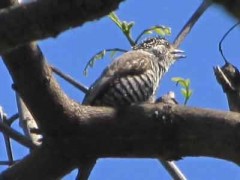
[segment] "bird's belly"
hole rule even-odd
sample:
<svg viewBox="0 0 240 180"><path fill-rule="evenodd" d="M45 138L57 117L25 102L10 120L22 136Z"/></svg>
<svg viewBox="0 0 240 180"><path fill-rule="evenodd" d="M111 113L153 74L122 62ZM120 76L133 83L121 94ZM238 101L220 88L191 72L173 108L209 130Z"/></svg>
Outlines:
<svg viewBox="0 0 240 180"><path fill-rule="evenodd" d="M148 101L153 95L156 89L154 85L154 81L151 75L146 75L142 74L144 75L129 76L121 78L118 78L112 82L112 83L108 88L102 95L101 98L97 98L97 100L94 105L105 106L110 106L117 107L126 105L130 105L135 103L139 103Z"/></svg>

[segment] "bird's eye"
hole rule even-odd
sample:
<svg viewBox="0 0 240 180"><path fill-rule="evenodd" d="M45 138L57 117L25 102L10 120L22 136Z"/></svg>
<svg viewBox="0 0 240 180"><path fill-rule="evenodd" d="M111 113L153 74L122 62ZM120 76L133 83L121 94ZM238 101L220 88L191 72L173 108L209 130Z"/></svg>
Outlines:
<svg viewBox="0 0 240 180"><path fill-rule="evenodd" d="M170 46L169 42L167 42L165 43L166 47L170 47Z"/></svg>

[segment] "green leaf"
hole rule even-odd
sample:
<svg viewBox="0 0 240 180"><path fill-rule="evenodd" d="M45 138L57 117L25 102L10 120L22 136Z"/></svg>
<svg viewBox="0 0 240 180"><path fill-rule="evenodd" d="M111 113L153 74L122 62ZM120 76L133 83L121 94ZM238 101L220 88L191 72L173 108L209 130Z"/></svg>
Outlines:
<svg viewBox="0 0 240 180"><path fill-rule="evenodd" d="M184 97L186 98L187 97L187 93L186 89L182 88L181 87L181 92Z"/></svg>
<svg viewBox="0 0 240 180"><path fill-rule="evenodd" d="M170 35L171 33L171 29L169 27L161 26L154 26L150 28L145 30L144 34L151 32L154 32L162 36Z"/></svg>
<svg viewBox="0 0 240 180"><path fill-rule="evenodd" d="M193 92L194 91L190 89L189 91L189 95L192 96Z"/></svg>
<svg viewBox="0 0 240 180"><path fill-rule="evenodd" d="M171 33L171 28L164 26L157 25L152 27L151 27L142 31L136 39L135 42L136 44L142 36L146 34L152 34L154 32L161 36L163 36L170 35Z"/></svg>
<svg viewBox="0 0 240 180"><path fill-rule="evenodd" d="M94 64L96 60L98 60L103 59L106 53L106 50L102 50L102 51L96 54L90 61L90 66L92 67Z"/></svg>
<svg viewBox="0 0 240 180"><path fill-rule="evenodd" d="M122 23L120 19L118 17L115 12L111 12L108 16L121 30L122 28Z"/></svg>
<svg viewBox="0 0 240 180"><path fill-rule="evenodd" d="M134 24L134 22L121 21L118 17L114 12L111 12L108 16L121 30L129 42L131 46L134 46L135 44L133 39L131 35L131 30Z"/></svg>
<svg viewBox="0 0 240 180"><path fill-rule="evenodd" d="M131 30L135 23L133 22L129 22L128 25L129 30Z"/></svg>
<svg viewBox="0 0 240 180"><path fill-rule="evenodd" d="M152 34L154 32L151 30L147 31L143 34Z"/></svg>
<svg viewBox="0 0 240 180"><path fill-rule="evenodd" d="M88 73L88 68L91 67L93 67L96 61L104 58L106 54L107 53L111 53L110 55L111 59L117 52L127 52L127 50L118 48L115 48L111 49L106 49L99 52L94 55L88 62L84 69L83 73L86 77Z"/></svg>
<svg viewBox="0 0 240 180"><path fill-rule="evenodd" d="M86 77L88 73L88 68L91 67L93 67L96 61L104 58L105 54L106 54L106 50L103 50L101 51L96 54L90 59L85 67L83 72Z"/></svg>
<svg viewBox="0 0 240 180"><path fill-rule="evenodd" d="M114 57L117 52L118 51L113 50L112 52L111 50L110 57L113 58Z"/></svg>
<svg viewBox="0 0 240 180"><path fill-rule="evenodd" d="M185 80L183 78L179 77L174 77L171 79L174 83L175 81L177 86L179 84L183 87L185 87Z"/></svg>
<svg viewBox="0 0 240 180"><path fill-rule="evenodd" d="M185 83L186 87L189 87L190 85L190 79L185 79Z"/></svg>
<svg viewBox="0 0 240 180"><path fill-rule="evenodd" d="M188 92L188 97L190 98L192 95L193 91L190 89Z"/></svg>
<svg viewBox="0 0 240 180"><path fill-rule="evenodd" d="M186 79L179 77L174 77L170 79L174 82L178 85L178 83L181 87L181 92L185 99L184 102L184 104L185 106L192 95L193 92L192 91L190 88L190 79Z"/></svg>
<svg viewBox="0 0 240 180"><path fill-rule="evenodd" d="M173 77L170 79L174 82L178 82L179 81L184 79L180 77Z"/></svg>

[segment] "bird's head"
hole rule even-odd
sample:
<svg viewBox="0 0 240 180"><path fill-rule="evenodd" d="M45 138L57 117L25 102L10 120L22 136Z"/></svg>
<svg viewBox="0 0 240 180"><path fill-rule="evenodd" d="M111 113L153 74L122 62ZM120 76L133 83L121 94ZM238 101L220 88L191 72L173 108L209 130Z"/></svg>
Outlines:
<svg viewBox="0 0 240 180"><path fill-rule="evenodd" d="M137 45L133 47L133 50L142 50L150 53L157 57L156 59L157 59L159 64L165 66L169 66L174 63L177 59L184 58L185 56L184 51L177 49L164 38L158 37L153 37L155 38L150 38Z"/></svg>

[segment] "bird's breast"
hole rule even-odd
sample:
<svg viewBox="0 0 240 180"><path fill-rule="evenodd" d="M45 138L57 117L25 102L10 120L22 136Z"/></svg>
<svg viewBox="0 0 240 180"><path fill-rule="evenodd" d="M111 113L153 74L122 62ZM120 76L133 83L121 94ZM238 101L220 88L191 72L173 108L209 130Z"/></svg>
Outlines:
<svg viewBox="0 0 240 180"><path fill-rule="evenodd" d="M94 105L108 106L112 106L116 107L126 105L130 105L135 103L139 103L147 101L152 97L155 92L157 88L159 79L153 72L149 71L145 73L140 75L134 75L118 78L115 79L102 95L101 97L95 98L97 99Z"/></svg>

